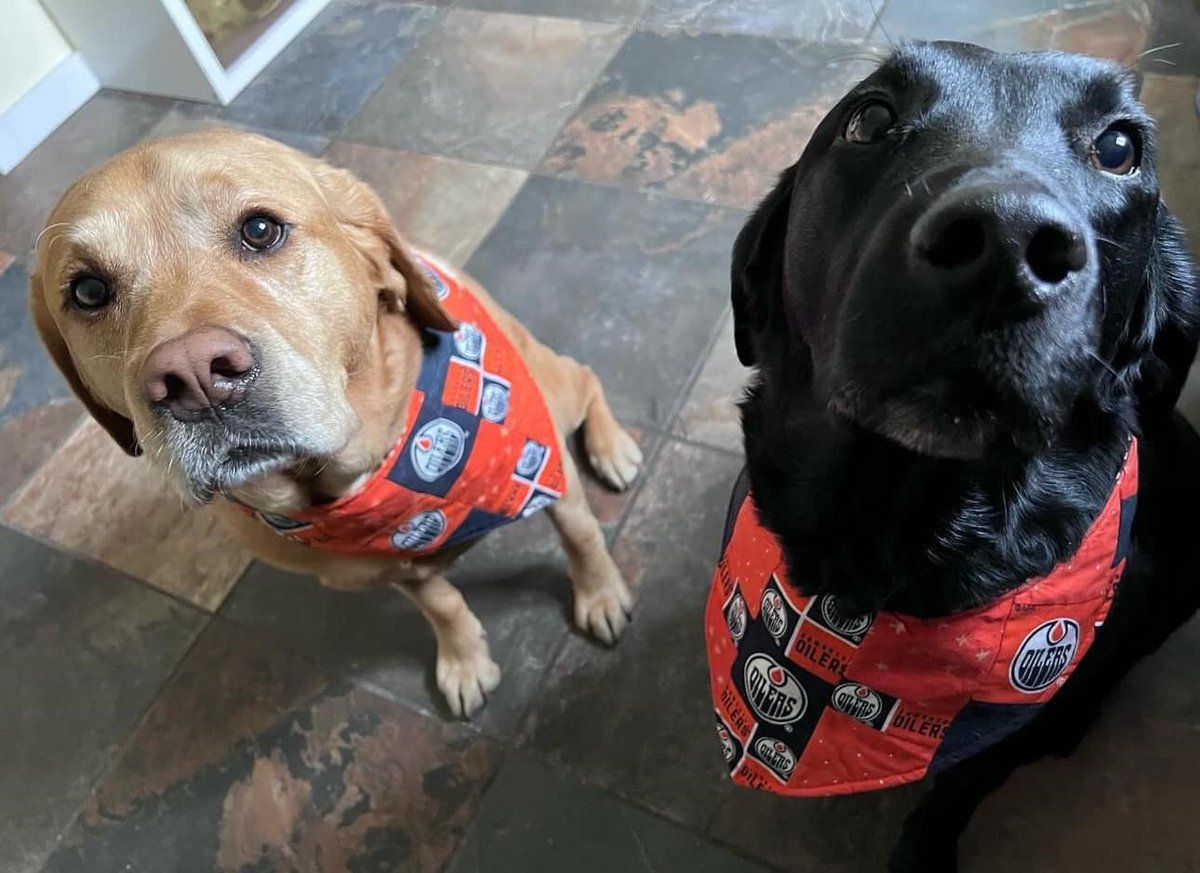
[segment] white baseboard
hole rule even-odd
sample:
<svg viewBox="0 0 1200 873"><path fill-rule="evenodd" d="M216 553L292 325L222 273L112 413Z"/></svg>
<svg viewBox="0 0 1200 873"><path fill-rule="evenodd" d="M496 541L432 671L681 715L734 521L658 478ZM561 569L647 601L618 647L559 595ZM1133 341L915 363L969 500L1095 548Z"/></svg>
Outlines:
<svg viewBox="0 0 1200 873"><path fill-rule="evenodd" d="M99 82L84 59L76 52L64 60L5 111L0 114L0 175L8 173L100 89Z"/></svg>

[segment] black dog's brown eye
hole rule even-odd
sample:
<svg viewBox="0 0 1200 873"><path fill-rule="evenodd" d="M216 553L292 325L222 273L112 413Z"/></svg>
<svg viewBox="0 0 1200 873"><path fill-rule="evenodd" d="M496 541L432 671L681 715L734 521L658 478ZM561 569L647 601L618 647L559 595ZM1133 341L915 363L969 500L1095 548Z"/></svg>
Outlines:
<svg viewBox="0 0 1200 873"><path fill-rule="evenodd" d="M269 250L279 245L284 236L284 227L270 216L256 215L245 220L242 225L240 234L242 243L247 249L260 252Z"/></svg>
<svg viewBox="0 0 1200 873"><path fill-rule="evenodd" d="M1094 166L1101 171L1117 175L1128 175L1138 168L1138 144L1133 133L1121 127L1111 127L1093 142L1091 159Z"/></svg>
<svg viewBox="0 0 1200 873"><path fill-rule="evenodd" d="M94 276L79 276L71 282L69 289L72 301L77 307L87 310L95 310L107 306L111 299L111 291L107 283L101 279Z"/></svg>
<svg viewBox="0 0 1200 873"><path fill-rule="evenodd" d="M844 132L844 137L847 141L860 144L874 143L882 139L895 123L896 117L892 109L886 104L878 100L870 100L860 105L851 115Z"/></svg>

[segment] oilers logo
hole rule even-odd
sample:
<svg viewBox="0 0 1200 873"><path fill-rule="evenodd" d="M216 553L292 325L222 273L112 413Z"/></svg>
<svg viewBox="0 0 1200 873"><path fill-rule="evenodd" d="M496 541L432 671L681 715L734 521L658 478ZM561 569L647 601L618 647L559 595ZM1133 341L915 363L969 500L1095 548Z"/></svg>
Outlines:
<svg viewBox="0 0 1200 873"><path fill-rule="evenodd" d="M844 610L838 602L835 596L826 594L819 598L819 610L821 622L831 630L857 644L864 638L873 621L873 615L869 614L855 615Z"/></svg>
<svg viewBox="0 0 1200 873"><path fill-rule="evenodd" d="M516 465L516 471L517 475L530 479L534 478L539 472L548 453L547 447L533 440L527 440Z"/></svg>
<svg viewBox="0 0 1200 873"><path fill-rule="evenodd" d="M716 728L718 739L721 745L722 754L727 766L732 770L736 766L742 755L742 745L738 738L724 722L719 711L716 711Z"/></svg>
<svg viewBox="0 0 1200 873"><path fill-rule="evenodd" d="M462 460L466 442L466 433L457 423L445 418L438 418L429 422L419 430L412 441L411 454L412 465L418 477L427 482L434 482L457 465Z"/></svg>
<svg viewBox="0 0 1200 873"><path fill-rule="evenodd" d="M542 492L535 492L529 499L521 511L521 517L527 517L553 504L556 500L555 496Z"/></svg>
<svg viewBox="0 0 1200 873"><path fill-rule="evenodd" d="M807 694L794 675L768 655L756 652L748 658L744 667L744 677L747 700L755 713L765 722L777 725L790 724L802 719L807 707Z"/></svg>
<svg viewBox="0 0 1200 873"><path fill-rule="evenodd" d="M748 621L747 609L742 595L738 592L734 596L726 608L726 620L729 632L735 643L741 640L745 632Z"/></svg>
<svg viewBox="0 0 1200 873"><path fill-rule="evenodd" d="M760 614L766 628L773 638L778 642L785 632L788 622L782 597L775 589L769 587L764 589L760 604Z"/></svg>
<svg viewBox="0 0 1200 873"><path fill-rule="evenodd" d="M509 387L498 382L487 381L482 392L481 413L484 419L496 424L502 424L507 417L510 399L510 391Z"/></svg>
<svg viewBox="0 0 1200 873"><path fill-rule="evenodd" d="M883 702L878 694L865 686L855 682L847 682L835 687L831 697L831 704L837 711L867 723L871 723L882 712Z"/></svg>
<svg viewBox="0 0 1200 873"><path fill-rule="evenodd" d="M736 755L736 747L728 730L723 724L718 723L717 728L718 738L721 744L722 752L724 758L727 763L732 763Z"/></svg>
<svg viewBox="0 0 1200 873"><path fill-rule="evenodd" d="M459 355L470 361L477 362L481 360L484 344L484 336L477 326L464 321L453 335L454 345Z"/></svg>
<svg viewBox="0 0 1200 873"><path fill-rule="evenodd" d="M1028 693L1037 693L1049 687L1066 670L1079 646L1079 626L1073 619L1061 618L1040 624L1024 640L1012 660L1009 673L1010 683L1017 690Z"/></svg>
<svg viewBox="0 0 1200 873"><path fill-rule="evenodd" d="M430 510L419 513L406 521L393 534L391 539L392 545L396 550L411 551L427 548L436 542L446 530L446 518L440 510Z"/></svg>
<svg viewBox="0 0 1200 873"><path fill-rule="evenodd" d="M449 295L449 289L446 283L431 265L422 260L418 260L419 264L432 286L436 296L439 301L445 300Z"/></svg>
<svg viewBox="0 0 1200 873"><path fill-rule="evenodd" d="M753 756L768 768L781 782L786 782L795 768L797 759L795 753L783 742L767 736L762 736L752 746Z"/></svg>

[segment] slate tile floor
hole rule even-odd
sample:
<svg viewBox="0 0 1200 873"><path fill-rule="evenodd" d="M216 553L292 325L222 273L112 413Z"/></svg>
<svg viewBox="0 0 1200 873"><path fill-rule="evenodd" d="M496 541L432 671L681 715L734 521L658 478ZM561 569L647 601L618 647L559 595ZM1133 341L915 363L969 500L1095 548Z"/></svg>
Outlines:
<svg viewBox="0 0 1200 873"><path fill-rule="evenodd" d="M0 871L321 871L460 873L788 871L875 872L919 788L804 803L732 791L723 781L710 729L698 617L740 448L733 398L744 377L733 354L726 279L729 246L745 214L798 151L831 100L866 69L860 53L906 37L964 37L1004 48L1064 47L1141 65L1145 98L1160 120L1166 198L1200 239L1200 127L1193 106L1200 55L1200 12L1191 0L627 0L338 0L232 105L223 109L116 93L98 94L0 185ZM588 361L601 374L622 417L637 429L649 461L645 479L630 496L590 489L619 560L641 591L640 614L618 650L605 651L567 629L570 589L546 519L505 530L469 555L455 575L487 626L506 679L475 724L446 722L431 683L432 641L420 618L397 597L340 595L253 562L103 439L39 351L23 308L32 246L48 207L80 171L139 139L216 124L260 130L355 171L375 186L408 236L471 270L545 340ZM1192 623L1139 671L1074 757L1028 767L984 805L964 843L966 871L1200 871L1194 819L1200 804L1200 624ZM1200 386L1184 402L1200 411Z"/></svg>

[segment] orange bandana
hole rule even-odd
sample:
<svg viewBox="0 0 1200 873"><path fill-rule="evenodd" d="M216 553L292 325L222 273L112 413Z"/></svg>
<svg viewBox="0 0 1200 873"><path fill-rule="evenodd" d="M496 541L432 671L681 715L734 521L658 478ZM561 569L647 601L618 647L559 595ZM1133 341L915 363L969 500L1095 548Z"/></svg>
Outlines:
<svg viewBox="0 0 1200 873"><path fill-rule="evenodd" d="M325 550L347 554L417 556L476 538L493 529L536 512L557 500L565 489L558 434L539 389L522 358L477 298L448 272L427 259L419 258L443 306L461 325L454 334L425 330L425 355L400 438L378 470L358 490L337 500L287 517L254 512L255 516L288 538Z"/></svg>
<svg viewBox="0 0 1200 873"><path fill-rule="evenodd" d="M779 543L758 519L744 473L734 492L723 553L715 574L705 616L706 642L719 739L734 783L790 796L817 796L852 793L911 782L970 757L1020 728L1066 683L1107 616L1127 556L1137 492L1137 443L1133 441L1109 498L1072 558L992 603L961 614L927 620L890 612L857 616L843 611L833 596L802 597L788 579Z"/></svg>

